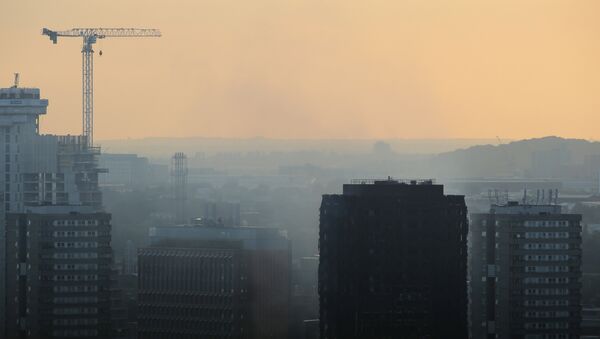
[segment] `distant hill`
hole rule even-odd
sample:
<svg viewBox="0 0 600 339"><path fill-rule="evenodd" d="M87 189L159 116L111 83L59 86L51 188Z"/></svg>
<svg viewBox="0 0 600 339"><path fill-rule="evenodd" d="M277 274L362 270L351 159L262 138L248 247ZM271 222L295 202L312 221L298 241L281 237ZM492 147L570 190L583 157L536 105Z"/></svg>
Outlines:
<svg viewBox="0 0 600 339"><path fill-rule="evenodd" d="M295 152L302 151L350 154L370 153L377 142L382 141L389 145L392 151L402 154L435 154L484 143L497 143L491 139L275 139L258 137L254 138L154 138L110 140L102 140L98 142L105 153L136 153L143 156L154 157L169 157L175 152L184 152L191 156L197 153L213 154L230 152L235 153L262 152Z"/></svg>
<svg viewBox="0 0 600 339"><path fill-rule="evenodd" d="M494 145L478 145L463 149L438 154L430 159L430 168L437 169L436 175L443 177L522 177L555 178L567 177L574 178L588 178L595 165L600 171L600 143L587 141L582 139L567 139L554 136L548 137L515 141L506 144Z"/></svg>

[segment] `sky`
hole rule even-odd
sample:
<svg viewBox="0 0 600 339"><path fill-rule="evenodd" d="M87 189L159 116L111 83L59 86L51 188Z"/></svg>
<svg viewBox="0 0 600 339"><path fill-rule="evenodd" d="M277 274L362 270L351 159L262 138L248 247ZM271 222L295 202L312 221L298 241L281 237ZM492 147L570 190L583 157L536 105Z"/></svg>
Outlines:
<svg viewBox="0 0 600 339"><path fill-rule="evenodd" d="M126 27L157 28L162 31L162 38L107 38L96 43L95 68L95 140L158 137L381 138L485 138L516 139L552 135L600 140L600 0L387 0L179 0L52 0L0 0L0 87L12 86L13 72L20 72L22 86L38 87L50 102L48 114L42 120L42 133L77 134L81 132L81 41L77 38L62 38L55 46L40 32L43 27L58 30L80 27Z"/></svg>

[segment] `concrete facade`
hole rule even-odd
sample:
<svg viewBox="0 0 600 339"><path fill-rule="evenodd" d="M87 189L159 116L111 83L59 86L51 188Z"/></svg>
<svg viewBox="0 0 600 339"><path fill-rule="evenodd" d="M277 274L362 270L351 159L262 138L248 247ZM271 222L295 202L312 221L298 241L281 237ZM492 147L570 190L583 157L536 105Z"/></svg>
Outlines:
<svg viewBox="0 0 600 339"><path fill-rule="evenodd" d="M471 214L470 255L470 312L471 336L475 339L492 338L509 339L579 339L581 316L581 292L582 264L580 215L562 214L560 205L524 205L510 201L507 205L492 205L490 213Z"/></svg>

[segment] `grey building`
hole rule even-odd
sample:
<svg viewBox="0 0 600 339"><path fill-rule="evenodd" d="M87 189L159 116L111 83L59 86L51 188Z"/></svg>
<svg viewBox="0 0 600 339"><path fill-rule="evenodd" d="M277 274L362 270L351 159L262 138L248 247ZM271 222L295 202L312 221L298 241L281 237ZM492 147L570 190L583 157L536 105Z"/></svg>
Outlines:
<svg viewBox="0 0 600 339"><path fill-rule="evenodd" d="M210 219L225 226L235 227L241 225L240 208L240 202L212 201L208 201L203 203L203 218Z"/></svg>
<svg viewBox="0 0 600 339"><path fill-rule="evenodd" d="M100 185L106 188L119 189L132 189L155 184L165 183L168 178L168 170L167 166L150 163L147 157L141 157L136 154L120 154L102 153L99 157L99 166L108 172L100 177Z"/></svg>
<svg viewBox="0 0 600 339"><path fill-rule="evenodd" d="M530 339L579 339L581 318L581 295L582 261L580 215L562 213L559 205L535 205L510 202L505 205L492 205L489 213L471 214L470 253L470 312L471 336L475 339L491 338Z"/></svg>
<svg viewBox="0 0 600 339"><path fill-rule="evenodd" d="M467 314L467 210L463 196L444 195L443 186L430 181L405 181L388 180L359 180L343 186L343 195L323 195L320 211L319 247L320 255L319 275L320 325L321 339L348 338L462 338L468 337Z"/></svg>
<svg viewBox="0 0 600 339"><path fill-rule="evenodd" d="M150 246L138 249L138 336L144 338L287 338L290 296L290 243L285 233L279 230L268 228L209 226L156 227L150 230Z"/></svg>
<svg viewBox="0 0 600 339"><path fill-rule="evenodd" d="M65 213L62 208L43 207L43 211L36 211L32 213L11 213L7 215L7 252L14 255L7 255L6 276L7 292L9 296L6 301L8 312L6 320L8 338L112 337L112 321L111 317L112 299L115 295L112 278L112 253L110 245L110 215L106 213Z"/></svg>

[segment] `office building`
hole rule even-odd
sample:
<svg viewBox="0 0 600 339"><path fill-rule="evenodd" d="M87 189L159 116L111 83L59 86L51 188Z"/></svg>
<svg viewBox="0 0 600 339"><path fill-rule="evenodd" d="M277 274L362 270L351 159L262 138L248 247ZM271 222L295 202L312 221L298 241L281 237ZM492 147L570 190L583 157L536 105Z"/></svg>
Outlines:
<svg viewBox="0 0 600 339"><path fill-rule="evenodd" d="M230 227L213 225L199 225L168 227L155 227L150 230L150 246L138 249L138 332L139 338L287 338L290 296L290 243L285 233L276 229L247 227Z"/></svg>
<svg viewBox="0 0 600 339"><path fill-rule="evenodd" d="M512 201L502 205L492 205L489 213L471 214L470 253L470 312L471 334L474 339L490 338L509 339L579 339L581 316L581 292L582 264L580 215L562 213L560 205L553 204L533 205Z"/></svg>
<svg viewBox="0 0 600 339"><path fill-rule="evenodd" d="M346 338L468 338L467 315L467 211L463 196L444 195L443 186L435 184L430 180L420 181L387 180L357 180L343 186L343 194L323 196L320 211L319 247L320 255L319 275L320 329L322 339Z"/></svg>

